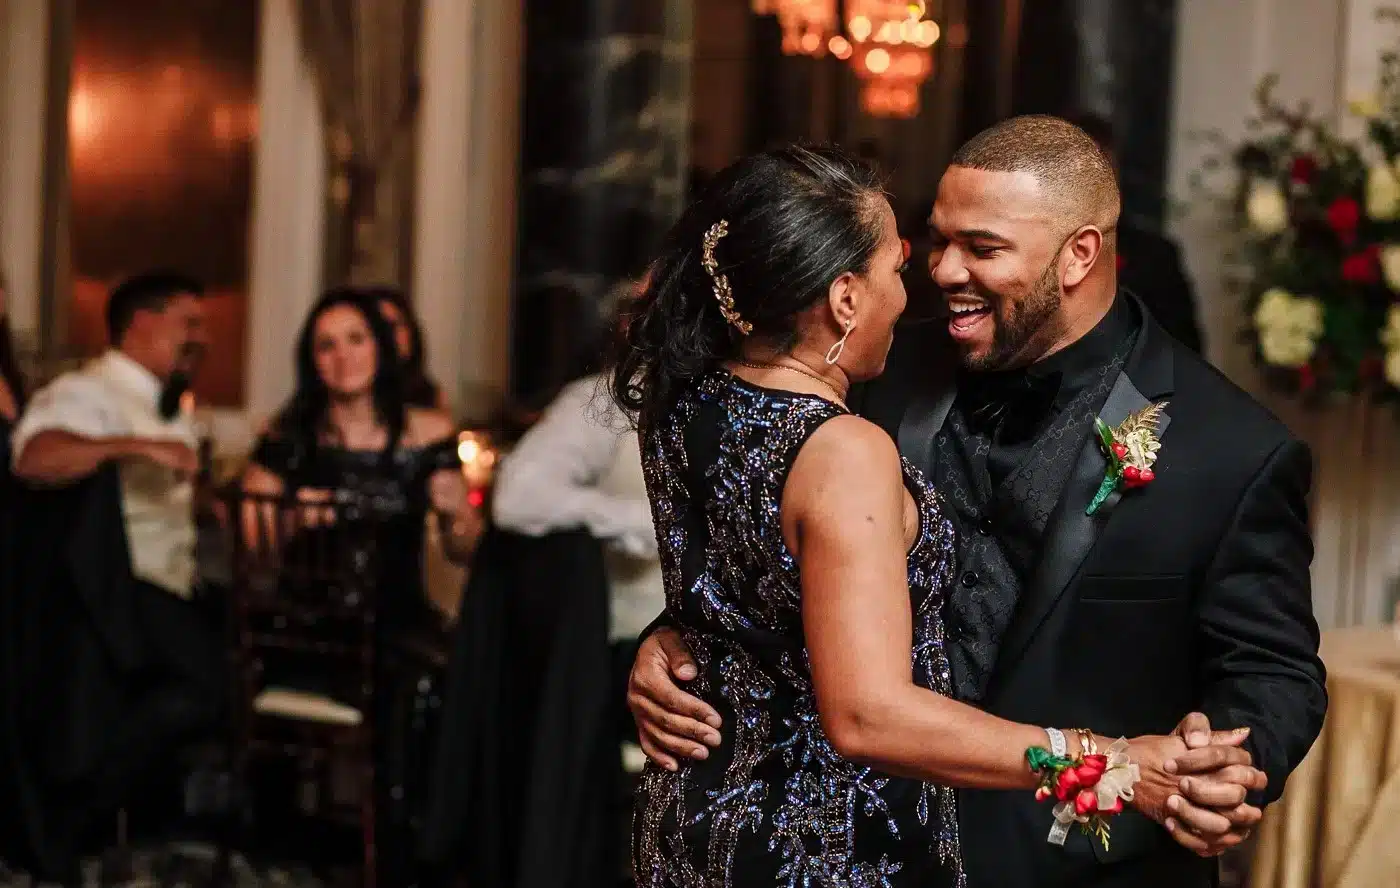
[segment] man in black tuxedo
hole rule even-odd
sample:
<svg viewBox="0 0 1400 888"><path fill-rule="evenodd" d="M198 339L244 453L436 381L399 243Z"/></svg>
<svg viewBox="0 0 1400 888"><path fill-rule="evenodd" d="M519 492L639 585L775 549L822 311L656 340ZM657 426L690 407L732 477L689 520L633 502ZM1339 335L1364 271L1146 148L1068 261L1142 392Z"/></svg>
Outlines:
<svg viewBox="0 0 1400 888"><path fill-rule="evenodd" d="M1114 254L1119 195L1109 159L1081 129L1055 117L1020 117L998 124L961 147L941 181L931 220L930 270L949 307L947 323L915 325L899 333L886 373L851 404L891 433L903 455L935 483L958 527L958 573L945 615L956 696L1005 718L1036 724L1075 724L1118 737L1168 736L1181 782L1140 786L1131 810L1115 820L1110 850L1075 832L1062 848L1046 843L1051 809L1024 792L963 791L959 795L962 847L972 885L1123 888L1209 886L1218 877L1213 857L1241 841L1310 747L1321 727L1327 699L1310 596L1311 543L1306 502L1312 464L1308 449L1263 408L1163 330L1138 299L1117 288ZM677 633L661 627L641 646L628 693L645 749L663 765L717 743L718 714L676 687L695 673ZM1112 426L1153 402L1169 402L1161 422L1161 449L1151 484L1115 493L1092 517L1087 511L1107 467L1094 433L1095 416ZM1206 733L1211 727L1250 729L1240 749Z"/></svg>

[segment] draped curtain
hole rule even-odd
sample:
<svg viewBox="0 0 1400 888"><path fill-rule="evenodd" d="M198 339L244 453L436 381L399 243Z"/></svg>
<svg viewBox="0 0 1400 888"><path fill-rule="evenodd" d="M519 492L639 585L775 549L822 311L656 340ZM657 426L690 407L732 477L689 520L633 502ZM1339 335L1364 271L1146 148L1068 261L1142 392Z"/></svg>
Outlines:
<svg viewBox="0 0 1400 888"><path fill-rule="evenodd" d="M328 173L325 284L406 283L410 277L414 133L420 90L418 42L423 0L299 0L302 44L315 74L326 123Z"/></svg>

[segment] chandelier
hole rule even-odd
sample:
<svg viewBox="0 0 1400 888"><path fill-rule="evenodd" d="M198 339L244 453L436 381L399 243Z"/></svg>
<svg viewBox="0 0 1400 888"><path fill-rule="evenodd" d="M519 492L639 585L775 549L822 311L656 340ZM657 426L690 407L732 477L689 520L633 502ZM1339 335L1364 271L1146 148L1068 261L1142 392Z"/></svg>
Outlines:
<svg viewBox="0 0 1400 888"><path fill-rule="evenodd" d="M773 15L777 17L783 34L782 50L785 55L822 56L837 29L837 11L836 0L752 0L752 11L758 15Z"/></svg>
<svg viewBox="0 0 1400 888"><path fill-rule="evenodd" d="M918 114L920 88L933 71L932 47L940 37L938 24L926 17L928 4L923 0L847 0L846 30L851 40L838 36L830 40L832 52L839 58L850 60L857 75L863 82L860 97L862 110L874 117L910 118Z"/></svg>

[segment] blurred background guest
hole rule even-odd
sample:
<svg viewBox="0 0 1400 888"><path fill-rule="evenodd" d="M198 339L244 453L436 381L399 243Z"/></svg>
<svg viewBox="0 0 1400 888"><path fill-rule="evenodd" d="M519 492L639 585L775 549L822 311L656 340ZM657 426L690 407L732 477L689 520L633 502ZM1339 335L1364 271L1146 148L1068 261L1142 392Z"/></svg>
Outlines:
<svg viewBox="0 0 1400 888"><path fill-rule="evenodd" d="M380 562L382 582L381 618L395 629L435 622L423 586L422 563L426 512L431 511L449 556L466 559L481 529L478 513L470 503L457 456L457 439L450 417L439 409L410 405L405 393L405 364L399 360L394 330L381 312L380 292L341 287L327 292L312 309L301 331L295 355L296 390L254 449L241 484L246 492L273 497L292 492L314 511L314 503L329 501L338 490L375 495L386 505Z"/></svg>
<svg viewBox="0 0 1400 888"><path fill-rule="evenodd" d="M9 638L6 645L27 644L16 665L30 672L21 686L30 697L60 704L20 728L24 742L42 744L31 776L44 790L47 813L40 833L47 844L65 844L49 861L65 878L77 863L69 854L106 818L149 793L156 780L173 778L177 752L217 734L226 689L217 625L199 592L195 558L194 477L198 466L195 429L184 395L206 351L202 284L185 276L159 270L129 278L112 290L105 307L109 350L79 370L59 376L29 401L13 434L13 469L25 488L21 503L25 561L19 582L7 590L22 598L4 629L30 635Z"/></svg>
<svg viewBox="0 0 1400 888"><path fill-rule="evenodd" d="M662 609L663 596L654 527L644 485L636 435L599 387L604 375L595 373L567 385L499 467L493 499L493 517L498 527L537 538L562 530L583 529L606 543L610 601L610 641L617 645L629 645Z"/></svg>
<svg viewBox="0 0 1400 888"><path fill-rule="evenodd" d="M297 504L292 521L263 522L284 537L274 542L285 566L302 562L306 554L335 549L347 516L332 509L348 501L357 502L359 516L351 520L370 524L376 544L375 661L373 711L359 714L375 725L372 773L380 877L395 884L406 878L407 824L420 800L404 787L415 784L425 726L403 709L404 694L430 674L389 654L418 639L431 648L443 640L444 619L427 594L424 569L428 523L436 524L433 537L450 560L463 563L472 552L483 526L471 502L457 453L456 430L444 410L410 404L403 389L409 368L399 357L394 328L381 310L383 292L346 287L329 290L312 308L299 337L295 355L296 389L255 447L241 481L244 492L267 497L290 496ZM261 672L262 686L357 707L357 687L347 687L333 664L299 654L267 652ZM256 508L275 512L273 505L245 506L244 521L256 520ZM353 644L354 626L324 631L347 633L346 643ZM295 575L287 576L287 594L294 594Z"/></svg>

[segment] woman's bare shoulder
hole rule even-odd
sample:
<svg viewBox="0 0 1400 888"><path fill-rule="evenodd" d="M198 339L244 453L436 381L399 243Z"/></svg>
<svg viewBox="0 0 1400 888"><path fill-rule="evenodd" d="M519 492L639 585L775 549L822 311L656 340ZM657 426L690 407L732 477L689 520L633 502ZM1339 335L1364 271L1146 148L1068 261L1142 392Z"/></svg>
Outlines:
<svg viewBox="0 0 1400 888"><path fill-rule="evenodd" d="M421 447L436 443L453 436L456 430L452 418L446 411L434 408L415 408L407 408L405 413L404 442L407 447Z"/></svg>
<svg viewBox="0 0 1400 888"><path fill-rule="evenodd" d="M816 458L848 464L850 468L869 466L877 468L899 467L899 456L895 443L884 429L868 420L853 414L843 414L827 421L815 430L802 450L802 455L811 452Z"/></svg>
<svg viewBox="0 0 1400 888"><path fill-rule="evenodd" d="M823 492L839 489L851 490L881 483L899 485L901 476L899 455L895 443L881 427L861 417L848 414L829 419L814 432L798 453L789 478L789 493L794 485L812 487Z"/></svg>

